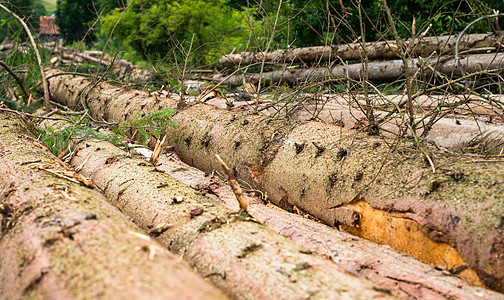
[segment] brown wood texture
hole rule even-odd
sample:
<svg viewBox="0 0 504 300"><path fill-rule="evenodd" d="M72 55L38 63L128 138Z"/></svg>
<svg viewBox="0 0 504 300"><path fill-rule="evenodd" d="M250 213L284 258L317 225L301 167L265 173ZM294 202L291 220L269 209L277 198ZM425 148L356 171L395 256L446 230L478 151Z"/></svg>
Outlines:
<svg viewBox="0 0 504 300"><path fill-rule="evenodd" d="M161 223L172 224L166 230L160 233L157 239L172 251L179 254L202 275L235 299L369 299L374 298L385 299L394 298L388 289L379 287L364 279L356 277L332 262L312 254L244 214L234 212L158 170L141 159L127 157L125 152L106 142L85 141L80 144L71 164L76 166L87 160L81 172L92 179L95 184L104 191L110 202L122 210L143 228L155 228Z"/></svg>
<svg viewBox="0 0 504 300"><path fill-rule="evenodd" d="M293 214L272 205L265 205L262 200L254 196L255 192L250 192L246 194L251 214L261 222L289 239L315 253L326 256L348 271L390 289L396 294L406 299L503 299L504 295L482 288L472 287L445 269L437 270L433 267L422 263L411 257L394 250L387 246L377 244L330 227L297 214ZM223 180L188 165L179 160L174 152L160 157L158 169L187 184L235 211L240 209L230 186L225 184Z"/></svg>
<svg viewBox="0 0 504 300"><path fill-rule="evenodd" d="M189 266L144 234L115 209L107 205L103 196L76 182L69 170L64 168L52 154L25 128L26 124L15 114L1 112L0 117L0 184L2 191L0 203L0 299L79 299L102 298L171 299L226 299L225 295L191 270Z"/></svg>

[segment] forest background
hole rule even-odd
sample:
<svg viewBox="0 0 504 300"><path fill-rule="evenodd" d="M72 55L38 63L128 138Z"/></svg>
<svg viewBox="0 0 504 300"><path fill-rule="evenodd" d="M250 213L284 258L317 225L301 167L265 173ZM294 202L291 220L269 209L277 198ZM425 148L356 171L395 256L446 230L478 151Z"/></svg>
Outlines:
<svg viewBox="0 0 504 300"><path fill-rule="evenodd" d="M60 0L9 0L15 11L27 19L32 27L37 28L39 16L55 14L57 24L67 45L75 45L84 40L86 48L95 48L123 58L141 66L154 65L160 60L167 61L185 60L192 66L215 66L218 59L225 53L247 51L261 51L274 49L345 43L356 41L373 41L394 39L382 2L370 0L316 0L308 1L294 0L284 1L212 0L208 1L194 0ZM430 27L428 35L442 35L461 31L475 18L504 11L504 3L499 0L432 1L424 0L388 0L388 7L395 21L395 26L400 37L406 39L421 33ZM7 13L1 12L2 25L0 29L0 41L8 37L12 40L24 38L17 22L9 19ZM500 29L498 23L488 21L475 24L471 32L488 32Z"/></svg>

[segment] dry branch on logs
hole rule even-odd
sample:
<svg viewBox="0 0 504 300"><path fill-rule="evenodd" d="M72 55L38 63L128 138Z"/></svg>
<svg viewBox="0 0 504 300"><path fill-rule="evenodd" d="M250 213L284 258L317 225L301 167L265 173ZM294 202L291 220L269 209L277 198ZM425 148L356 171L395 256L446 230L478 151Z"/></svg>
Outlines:
<svg viewBox="0 0 504 300"><path fill-rule="evenodd" d="M0 187L2 191L0 204L0 299L81 299L104 298L165 299L223 299L224 295L194 273L191 269L149 237L144 235L122 215L105 203L104 196L77 183L64 179L69 173L53 155L24 128L24 123L14 114L2 112L0 116L0 169Z"/></svg>
<svg viewBox="0 0 504 300"><path fill-rule="evenodd" d="M90 154L91 156L82 169L82 174L89 176L97 186L104 190L107 197L112 204L118 207L143 228L156 228L160 224L169 224L173 225L158 235L158 240L172 251L181 254L190 265L233 298L238 299L347 299L396 298L386 289L380 288L363 279L355 277L330 261L305 252L303 247L296 245L245 215L234 213L168 175L158 171L143 160L134 158L128 158L125 152L107 142L85 141L79 145L71 162L75 166L80 165Z"/></svg>
<svg viewBox="0 0 504 300"><path fill-rule="evenodd" d="M37 60L38 66L40 70L43 87L44 95L44 102L46 113L50 113L50 109L49 98L50 98L49 91L48 83L45 72L39 52L36 44L30 30L24 20L4 6L5 5L0 4L0 7L20 22L29 38L31 44L35 53Z"/></svg>
<svg viewBox="0 0 504 300"><path fill-rule="evenodd" d="M323 62L358 61L362 59L364 52L361 43L288 49L275 50L267 53L259 52L243 52L239 54L229 54L219 59L219 63L223 66L230 67L236 65L245 66L257 63L276 64L309 63L308 62L318 63ZM450 35L448 36L436 36L404 41L400 47L411 57L416 57L420 56L427 57L433 54L440 55L451 53L455 47L457 36ZM470 49L486 51L502 51L502 44L504 37L502 34L496 36L490 32L486 34L473 34L464 36L460 44L460 51L465 51ZM383 41L381 42L366 43L366 47L368 59L391 59L398 58L399 52L399 47L395 41Z"/></svg>
<svg viewBox="0 0 504 300"><path fill-rule="evenodd" d="M260 81L265 84L281 83L285 83L293 85L303 82L314 80L319 80L330 77L340 77L343 79L362 80L362 69L364 66L360 63L345 65L336 65L332 66L301 69L288 69L269 72L265 72L261 74L248 74L228 76L220 74L213 77L214 81L223 81L224 84L231 86L238 86L242 85L246 82L256 84ZM488 73L499 71L504 67L504 53L488 53L484 54L472 54L464 56L461 60L462 70L454 58L412 59L408 59L409 69L413 76L416 72L424 76L430 76L432 73L431 67L441 73L453 77L458 77L467 74L488 70ZM404 76L403 60L395 60L393 61L368 62L368 80L379 83L382 82L392 82L397 80Z"/></svg>
<svg viewBox="0 0 504 300"><path fill-rule="evenodd" d="M174 120L179 126L169 132L168 136L182 160L208 172L218 170L219 166L212 157L220 153L231 168L236 170L237 178L266 192L272 201L287 209L295 206L332 224L338 222L333 213L333 208L342 207L363 211L360 225L382 209L394 212L408 211L427 219L428 225L413 228L420 236L427 235L432 243L448 249L457 258L448 263L444 261L441 254L433 250L431 258L423 256L431 250L422 248L422 244L412 247L406 240L394 238L394 229L412 228L415 223L398 225L392 228L385 224L366 225L378 231L360 233L357 228L346 228L381 243L389 243L405 251L416 250L412 254L424 260L451 268L466 263L470 268L459 274L477 281L473 276L475 271L483 283L499 291L504 291L504 249L501 238L504 234L501 222L504 212L503 183L498 178L504 177L502 161L482 159L477 160L434 153L433 159L439 172L433 175L429 165L424 162L423 155L404 145L396 145L396 151L389 153L395 142L391 140L370 137L344 128L312 122L301 124L218 110L202 103L175 114ZM93 117L119 123L132 119L140 113L148 113L158 109L177 106L177 97L169 98L162 102L146 93L135 91L123 91L104 84L79 99L80 90L90 84L84 78L58 75L51 83L52 95L63 104L73 106L87 104ZM357 208L348 203L361 198ZM397 246L396 240L404 244Z"/></svg>

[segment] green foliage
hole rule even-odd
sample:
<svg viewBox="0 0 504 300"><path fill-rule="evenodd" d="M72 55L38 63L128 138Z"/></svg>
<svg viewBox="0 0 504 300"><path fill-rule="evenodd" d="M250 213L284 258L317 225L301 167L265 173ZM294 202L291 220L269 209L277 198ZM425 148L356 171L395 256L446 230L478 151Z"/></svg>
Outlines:
<svg viewBox="0 0 504 300"><path fill-rule="evenodd" d="M125 135L125 131L130 128L138 130L138 138L141 142L145 143L151 135L157 139L161 139L166 133L167 127L170 126L176 128L177 124L170 118L175 114L176 110L172 108L165 108L167 109L160 110L144 116L141 114L134 119L133 121L129 122L125 122L114 131L121 135Z"/></svg>
<svg viewBox="0 0 504 300"><path fill-rule="evenodd" d="M117 0L58 0L56 12L55 11L56 18L55 22L59 27L65 41L68 43L81 40L83 38L95 19L115 8L120 6L123 1ZM94 38L93 31L90 32L84 41L90 43Z"/></svg>
<svg viewBox="0 0 504 300"><path fill-rule="evenodd" d="M73 125L60 129L56 129L52 127L43 128L41 127L35 127L33 128L40 141L47 145L53 154L57 155L72 145L70 143L73 138L96 138L108 141L120 147L126 147L126 143L123 143L124 137L112 133L104 135L89 127Z"/></svg>
<svg viewBox="0 0 504 300"><path fill-rule="evenodd" d="M393 39L382 3L375 0L361 0L362 20L365 32L361 32L358 6L359 1L320 0L306 1L299 0L281 1L276 0L264 3L262 7L255 7L261 13L256 15L262 22L263 37L267 40L274 34L274 44L271 48L294 46L300 47L305 46L321 45L326 42L330 44L353 42L364 34L365 41L373 41L385 39ZM418 34L432 24L432 30L428 35L440 35L460 31L473 20L483 15L493 14L493 9L504 12L504 2L500 0L491 0L485 1L477 0L451 1L433 0L388 0L387 4L396 22L394 23L400 36L405 39L412 36L412 21L416 18L416 33ZM473 27L473 32L486 32L490 30L487 22L482 21ZM235 7L245 7L254 1L246 1L234 0L230 3ZM277 22L275 22L277 10L280 4L280 12Z"/></svg>
<svg viewBox="0 0 504 300"><path fill-rule="evenodd" d="M1 3L7 8L19 16L32 28L38 28L40 16L46 15L47 12L42 4L37 0L9 0ZM27 39L27 35L21 29L21 24L4 10L0 9L0 18L1 22L0 31L0 43L7 37L13 39L12 35L15 34L20 41L24 41Z"/></svg>
<svg viewBox="0 0 504 300"><path fill-rule="evenodd" d="M227 5L225 0L212 0L208 1L194 0L183 0L179 1L167 0L156 1L152 0L134 0L127 12L117 9L111 14L103 18L101 30L104 37L111 36L115 39L121 41L124 46L128 45L146 57L157 59L171 54L175 51L179 61L184 61L190 50L195 55L191 57L193 63L197 62L201 64L213 62L222 55L223 51L228 52L235 48L242 51L246 46L250 31L249 26L238 11L233 10ZM248 9L241 12L245 16L252 12Z"/></svg>

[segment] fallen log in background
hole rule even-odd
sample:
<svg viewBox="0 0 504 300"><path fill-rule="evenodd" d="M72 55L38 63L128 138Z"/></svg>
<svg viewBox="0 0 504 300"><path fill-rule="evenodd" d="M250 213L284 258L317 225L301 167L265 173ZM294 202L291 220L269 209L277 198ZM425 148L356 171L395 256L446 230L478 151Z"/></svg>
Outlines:
<svg viewBox="0 0 504 300"><path fill-rule="evenodd" d="M418 116L415 120L419 122L416 135L420 137L424 134L425 125L430 121L431 117L424 118L421 114L437 109L437 105L445 103L444 113L449 113L446 117L438 118L424 138L428 142L433 142L438 146L453 151L468 151L470 146L484 155L498 155L504 153L504 125L500 116L502 112L500 108L487 106L483 99L475 99L457 107L448 109L448 103L445 98L433 96L435 97L420 97L415 103ZM322 99L317 97L311 98L308 94L305 101L299 101L295 103L279 103L274 106L270 100L261 101L258 108L263 114L271 117L307 121L314 120L332 124L337 124L346 128L363 128L367 123L365 114L358 106L365 107L359 96L354 97L346 95L332 96ZM390 137L400 136L405 137L411 136L411 132L407 127L404 117L396 114L380 125L380 134ZM253 111L256 107L254 101L236 103L234 107L229 109L226 104L228 100L220 98L215 98L206 103L235 112ZM385 100L375 95L369 95L375 106L375 118L387 115L383 110L389 110L391 105L380 103ZM397 103L407 96L387 95L385 99L391 103ZM461 97L453 96L452 101L462 101ZM494 101L502 102L501 96L493 97Z"/></svg>
<svg viewBox="0 0 504 300"><path fill-rule="evenodd" d="M257 63L278 64L306 63L311 62L316 63L332 61L338 63L341 61L352 61L361 60L364 55L364 51L361 43L352 43L339 45L309 47L303 48L281 49L268 52L244 52L237 54L227 54L218 60L221 65L226 67L251 65ZM449 35L445 36L439 36L427 37L405 40L402 44L398 45L396 41L385 41L366 43L367 53L368 59L390 59L399 58L400 51L399 46L411 57L416 57L420 56L427 57L433 54L438 55L449 54L454 50L458 35ZM497 36L492 33L484 34L470 34L463 37L459 46L460 51L465 51L471 49L477 50L484 47L483 51L487 51L491 49L494 51L502 51L502 44L504 36L500 32Z"/></svg>
<svg viewBox="0 0 504 300"><path fill-rule="evenodd" d="M476 273L484 284L499 291L504 291L504 255L502 218L504 214L503 184L498 178L504 177L501 161L447 156L432 152L430 156L437 171L433 175L432 168L421 153L393 140L370 137L341 127L313 122L299 123L223 111L207 105L197 105L178 113L173 119L180 125L177 129L169 129L169 143L173 145L182 160L207 172L221 169L213 160L214 154L221 154L240 180L267 193L270 200L287 209L296 207L320 218L332 225L344 223L348 230L377 242L390 244L424 261L457 270L470 281L477 282ZM52 96L63 104L77 107L82 104L89 108L92 117L119 123L133 118L141 113L148 114L156 109L177 106L177 97L162 101L143 92L131 91L121 94L121 90L104 84L88 92L84 89L91 84L83 78L68 76L58 76L51 79ZM424 248L423 242L408 245L414 240L395 239L394 234L412 227L418 237L426 236L433 240ZM346 224L336 217L345 209L362 214L356 224ZM396 224L396 228L389 227L390 220L402 221L404 213L418 222ZM380 215L379 208L396 214L381 216L376 226L370 226L374 215ZM450 259L442 260L445 253Z"/></svg>
<svg viewBox="0 0 504 300"><path fill-rule="evenodd" d="M2 190L0 201L0 299L40 298L57 299L121 298L152 299L224 299L223 294L197 275L177 257L167 251L152 239L139 233L137 228L110 206L106 206L102 195L74 182L70 171L64 168L52 154L24 128L25 124L16 115L2 112L0 116L0 167L0 186Z"/></svg>
<svg viewBox="0 0 504 300"><path fill-rule="evenodd" d="M289 213L271 205L266 206L259 198L246 195L250 210L254 217L261 222L299 245L303 246L317 254L328 257L351 273L369 280L391 290L395 294L405 299L503 299L504 295L477 287L472 287L445 269L437 270L411 257L400 253L387 246L382 246L354 236L301 216ZM160 157L157 169L166 172L178 180L195 188L233 210L239 209L235 196L230 187L217 177L211 177L206 173L182 162L177 158L175 152Z"/></svg>
<svg viewBox="0 0 504 300"><path fill-rule="evenodd" d="M356 63L345 65L336 65L324 67L318 67L298 69L286 69L261 73L234 75L230 77L222 74L214 75L213 81L221 81L228 86L240 86L246 83L256 84L260 81L267 86L276 83L284 83L292 85L314 80L320 80L325 78L340 77L343 79L363 80L363 63ZM503 67L504 53L489 53L487 54L474 54L466 55L460 61L463 71L459 66L456 58L414 59L408 59L408 68L412 75L420 71L423 76L429 76L433 73L430 67L441 73L452 77L456 77L484 70L494 71ZM405 72L402 59L390 61L369 62L367 72L369 81L379 83L395 81L403 77Z"/></svg>
<svg viewBox="0 0 504 300"><path fill-rule="evenodd" d="M143 228L158 228L160 224L170 224L158 235L158 240L174 252L178 253L201 274L235 299L349 299L394 298L389 291L350 274L332 262L313 255L303 247L296 245L262 225L255 222L245 215L234 213L207 197L149 165L142 159L128 158L125 152L106 142L100 141L85 141L79 145L71 164L75 166L85 163L81 173L91 178L96 185L104 191L110 202L118 207Z"/></svg>

